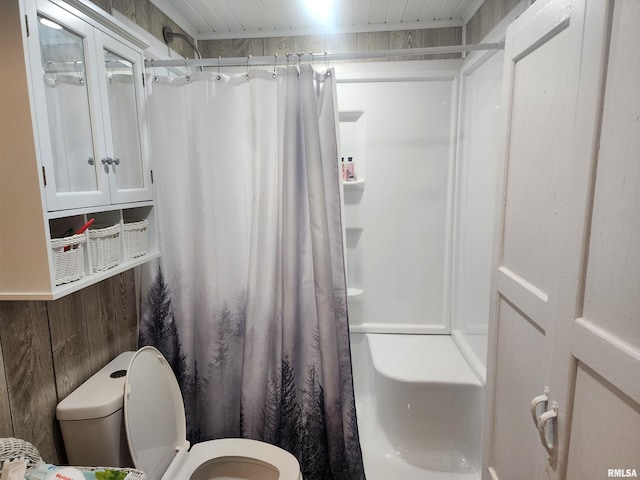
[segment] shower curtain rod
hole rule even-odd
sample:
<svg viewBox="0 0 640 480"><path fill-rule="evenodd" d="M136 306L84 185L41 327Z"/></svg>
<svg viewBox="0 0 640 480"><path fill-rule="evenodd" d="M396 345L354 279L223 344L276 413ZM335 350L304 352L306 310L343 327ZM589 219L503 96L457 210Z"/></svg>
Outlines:
<svg viewBox="0 0 640 480"><path fill-rule="evenodd" d="M146 67L207 67L230 66L262 66L304 61L325 61L350 60L393 57L398 56L443 54L487 50L499 50L504 48L504 42L496 42L465 45L458 45L400 49L336 53L288 53L284 55L236 57L225 58L221 57L215 58L158 60L145 60Z"/></svg>

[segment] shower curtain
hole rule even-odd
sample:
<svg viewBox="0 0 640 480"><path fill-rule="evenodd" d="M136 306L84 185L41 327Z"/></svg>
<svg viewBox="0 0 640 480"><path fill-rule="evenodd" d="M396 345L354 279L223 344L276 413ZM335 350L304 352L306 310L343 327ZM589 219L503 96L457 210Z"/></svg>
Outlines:
<svg viewBox="0 0 640 480"><path fill-rule="evenodd" d="M162 255L159 265L148 266L144 273L140 342L158 347L171 363L184 395L189 440L193 442L224 437L243 437L267 441L288 450L298 458L305 480L321 479L352 480L365 479L357 429L348 332L338 164L335 83L332 71L317 73L308 63L269 71L255 69L234 77L204 71L177 78L149 76L148 109L154 162L157 214Z"/></svg>

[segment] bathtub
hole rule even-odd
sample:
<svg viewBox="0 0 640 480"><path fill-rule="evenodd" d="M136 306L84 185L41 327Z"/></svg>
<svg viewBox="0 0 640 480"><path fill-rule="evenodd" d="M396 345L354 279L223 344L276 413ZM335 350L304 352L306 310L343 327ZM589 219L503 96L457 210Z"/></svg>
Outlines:
<svg viewBox="0 0 640 480"><path fill-rule="evenodd" d="M386 480L400 477L404 480L480 480L483 392L482 385L449 335L420 335L351 333L357 415L367 480Z"/></svg>

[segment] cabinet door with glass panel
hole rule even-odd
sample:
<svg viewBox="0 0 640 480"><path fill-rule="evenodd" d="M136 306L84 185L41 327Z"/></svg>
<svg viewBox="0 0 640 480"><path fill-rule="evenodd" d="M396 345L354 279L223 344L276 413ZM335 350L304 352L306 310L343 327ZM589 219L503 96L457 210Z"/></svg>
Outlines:
<svg viewBox="0 0 640 480"><path fill-rule="evenodd" d="M152 200L150 172L146 135L142 128L144 114L142 92L142 55L140 51L108 35L68 10L47 0L38 0L37 5L38 35L30 39L29 48L32 76L32 83L38 129L39 151L44 175L47 209L51 211L147 200Z"/></svg>
<svg viewBox="0 0 640 480"><path fill-rule="evenodd" d="M105 60L99 63L100 75L105 80L106 92L102 107L103 119L108 128L105 128L106 142L109 148L106 160L109 172L109 180L112 203L123 203L152 199L149 158L147 138L142 129L145 124L143 90L143 58L141 53L106 34L99 32L97 46L100 50L97 57Z"/></svg>

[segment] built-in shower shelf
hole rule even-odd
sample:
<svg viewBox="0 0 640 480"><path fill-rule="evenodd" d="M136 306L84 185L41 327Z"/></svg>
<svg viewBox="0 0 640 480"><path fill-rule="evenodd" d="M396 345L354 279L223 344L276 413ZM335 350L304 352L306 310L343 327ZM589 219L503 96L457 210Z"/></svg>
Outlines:
<svg viewBox="0 0 640 480"><path fill-rule="evenodd" d="M350 287L347 290L347 292L348 298L355 299L360 297L363 295L364 291L363 289Z"/></svg>
<svg viewBox="0 0 640 480"><path fill-rule="evenodd" d="M344 180L343 185L346 190L362 190L364 189L365 181L364 179L357 179L359 180L351 181L345 181Z"/></svg>

